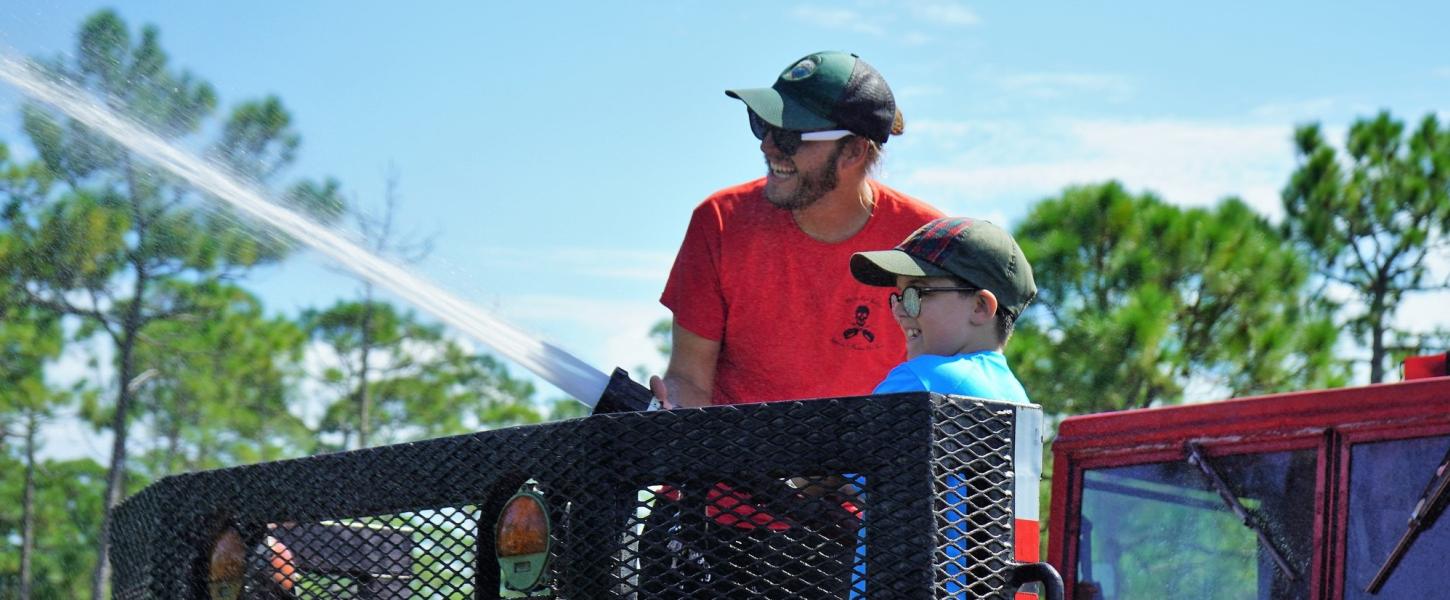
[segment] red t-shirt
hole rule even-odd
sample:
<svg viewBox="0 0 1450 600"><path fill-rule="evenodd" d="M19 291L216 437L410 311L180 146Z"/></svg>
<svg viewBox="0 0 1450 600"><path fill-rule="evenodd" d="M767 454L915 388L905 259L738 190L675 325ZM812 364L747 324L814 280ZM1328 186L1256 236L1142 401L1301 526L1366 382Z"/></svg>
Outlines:
<svg viewBox="0 0 1450 600"><path fill-rule="evenodd" d="M823 243L800 231L789 211L772 206L763 196L764 178L716 192L696 208L660 301L673 312L676 325L721 344L714 383L713 404L730 404L866 394L906 355L903 335L891 316L887 299L889 290L857 283L849 270L849 260L853 252L890 249L927 221L943 215L936 209L872 180L876 205L869 221L854 237L839 243Z"/></svg>

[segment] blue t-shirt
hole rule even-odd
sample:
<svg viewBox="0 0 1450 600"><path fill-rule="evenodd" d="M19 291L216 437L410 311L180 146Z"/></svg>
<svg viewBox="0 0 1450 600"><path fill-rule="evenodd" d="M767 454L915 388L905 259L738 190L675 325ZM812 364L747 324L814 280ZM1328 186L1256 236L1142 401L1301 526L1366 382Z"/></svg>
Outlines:
<svg viewBox="0 0 1450 600"><path fill-rule="evenodd" d="M935 355L922 355L894 367L872 393L877 394L924 391L1002 401L1029 403L1024 389L1008 366L1004 355L996 351L983 351L949 356ZM948 560L944 570L948 578L945 587L948 597L964 597L966 591L961 582L967 565L967 544L961 527L951 527L944 532L947 542L943 550ZM850 598L864 598L866 537L866 526L858 530L857 565ZM944 500L953 507L965 504L967 495L966 482L962 474L952 473L945 479L948 491ZM864 487L864 477L854 476L858 485Z"/></svg>
<svg viewBox="0 0 1450 600"><path fill-rule="evenodd" d="M982 351L972 353L947 356L935 355L923 355L909 360L892 369L885 378L875 389L873 394L925 391L993 400L1028 403L1028 398L1022 386L1008 366L1004 355L996 351Z"/></svg>

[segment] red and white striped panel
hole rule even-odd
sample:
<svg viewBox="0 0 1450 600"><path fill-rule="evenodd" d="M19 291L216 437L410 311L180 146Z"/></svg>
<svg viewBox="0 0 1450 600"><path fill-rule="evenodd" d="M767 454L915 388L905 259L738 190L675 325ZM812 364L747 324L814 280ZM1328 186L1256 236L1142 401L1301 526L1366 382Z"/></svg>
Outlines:
<svg viewBox="0 0 1450 600"><path fill-rule="evenodd" d="M1042 473L1043 425L1043 414L1039 407L1023 406L1015 410L1014 467L1014 559L1019 562L1036 562L1040 561L1039 488ZM1018 593L1015 600L1035 600L1038 595L1029 593Z"/></svg>

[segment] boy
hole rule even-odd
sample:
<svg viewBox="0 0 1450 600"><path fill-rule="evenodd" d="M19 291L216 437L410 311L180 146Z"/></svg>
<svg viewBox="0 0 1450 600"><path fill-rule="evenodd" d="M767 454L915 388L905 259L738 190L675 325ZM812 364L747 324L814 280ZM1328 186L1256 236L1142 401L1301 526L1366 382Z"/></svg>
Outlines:
<svg viewBox="0 0 1450 600"><path fill-rule="evenodd" d="M1031 267L1014 239L1004 230L986 221L965 218L940 218L927 223L892 250L855 253L849 265L855 278L866 285L897 288L889 297L893 315L906 336L907 361L893 368L872 394L923 391L1025 403L1029 400L1002 353L1017 319L1036 294Z"/></svg>
<svg viewBox="0 0 1450 600"><path fill-rule="evenodd" d="M1031 267L1014 239L1004 230L986 221L966 218L940 218L927 223L892 250L855 253L849 265L855 278L866 285L897 288L889 297L889 305L906 338L906 361L890 371L872 394L926 391L1027 404L1027 396L1002 354L1016 320L1037 293ZM964 519L947 529L945 590L950 598L965 595L968 563L966 537L969 526ZM947 503L965 502L965 478L954 472L946 483L956 491L947 495ZM864 530L856 549L864 553Z"/></svg>

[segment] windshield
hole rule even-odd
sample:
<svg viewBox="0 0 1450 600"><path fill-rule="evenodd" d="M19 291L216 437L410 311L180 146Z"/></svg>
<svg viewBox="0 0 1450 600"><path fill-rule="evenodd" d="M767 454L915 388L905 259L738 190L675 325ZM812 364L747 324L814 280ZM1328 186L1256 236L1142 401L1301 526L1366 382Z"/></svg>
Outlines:
<svg viewBox="0 0 1450 600"><path fill-rule="evenodd" d="M1351 473L1346 540L1346 569L1344 596L1345 600L1379 598L1428 598L1441 596L1450 585L1450 572L1444 568L1445 557L1450 556L1450 519L1443 518L1421 534L1376 596L1363 591L1400 536L1405 532L1410 515L1450 443L1450 435L1425 438L1358 444L1351 449Z"/></svg>
<svg viewBox="0 0 1450 600"><path fill-rule="evenodd" d="M1252 529L1241 523L1197 468L1185 461L1090 470L1084 474L1078 561L1078 598L1124 599L1175 598L1241 598L1284 599L1307 598L1313 525L1316 457L1313 450L1218 457L1210 459L1233 493L1301 576L1295 582L1282 575Z"/></svg>

